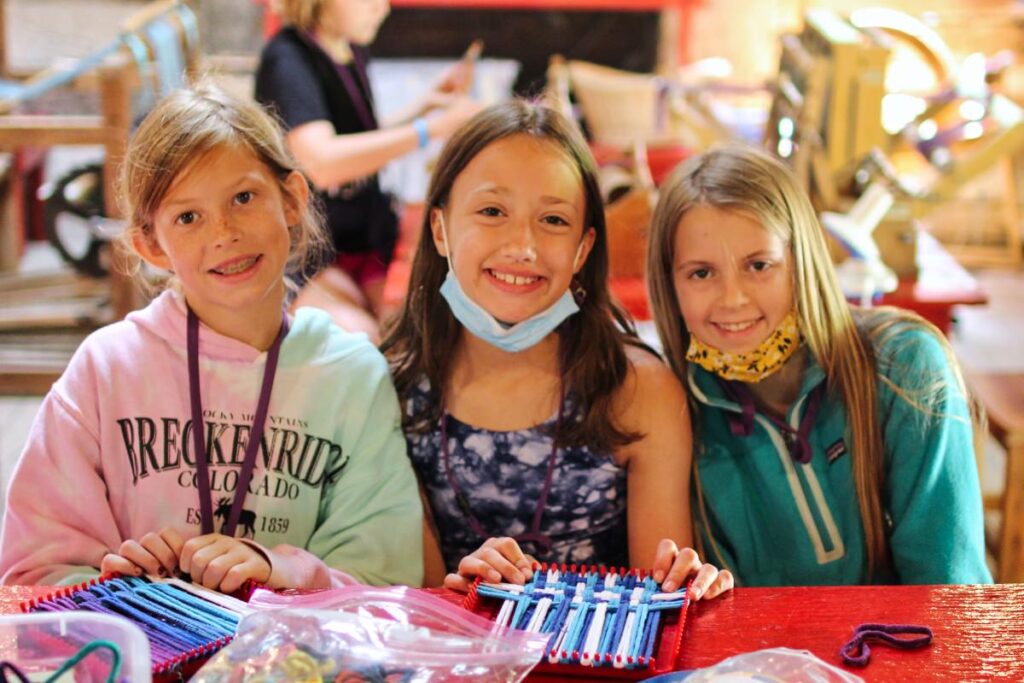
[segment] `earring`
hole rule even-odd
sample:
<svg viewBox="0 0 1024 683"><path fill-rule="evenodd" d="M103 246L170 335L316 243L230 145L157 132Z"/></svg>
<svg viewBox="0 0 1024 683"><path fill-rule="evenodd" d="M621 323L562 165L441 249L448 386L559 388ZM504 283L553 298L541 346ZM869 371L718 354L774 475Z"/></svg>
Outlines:
<svg viewBox="0 0 1024 683"><path fill-rule="evenodd" d="M570 283L570 292L578 307L582 308L587 298L587 292L585 288L577 277L574 275Z"/></svg>

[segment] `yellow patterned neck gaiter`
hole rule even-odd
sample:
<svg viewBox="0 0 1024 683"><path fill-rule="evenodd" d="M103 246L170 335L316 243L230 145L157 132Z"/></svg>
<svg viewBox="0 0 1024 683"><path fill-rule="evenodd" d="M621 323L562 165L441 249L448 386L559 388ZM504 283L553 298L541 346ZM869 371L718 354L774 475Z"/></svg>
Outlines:
<svg viewBox="0 0 1024 683"><path fill-rule="evenodd" d="M791 311L775 330L754 350L744 353L728 353L700 342L691 334L686 359L697 364L724 379L752 383L760 382L780 369L800 346L802 342L796 315Z"/></svg>

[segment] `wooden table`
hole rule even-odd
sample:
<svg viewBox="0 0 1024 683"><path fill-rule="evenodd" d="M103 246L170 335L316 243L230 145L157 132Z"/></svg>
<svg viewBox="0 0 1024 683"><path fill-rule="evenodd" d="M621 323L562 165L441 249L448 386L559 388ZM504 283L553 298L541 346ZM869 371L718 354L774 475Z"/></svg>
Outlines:
<svg viewBox="0 0 1024 683"><path fill-rule="evenodd" d="M1024 585L1006 584L985 586L817 587L775 588L738 588L720 599L695 604L688 619L681 657L683 668L706 667L735 654L773 647L805 648L828 663L839 665L838 650L851 636L855 626L868 622L917 624L929 626L935 632L932 646L916 651L899 651L882 646L873 647L870 665L861 670L849 669L870 681L1024 681ZM48 587L0 587L0 612L15 613L21 601L50 592ZM527 680L535 683L559 681L559 677L532 675ZM462 597L449 592L434 591L457 603Z"/></svg>

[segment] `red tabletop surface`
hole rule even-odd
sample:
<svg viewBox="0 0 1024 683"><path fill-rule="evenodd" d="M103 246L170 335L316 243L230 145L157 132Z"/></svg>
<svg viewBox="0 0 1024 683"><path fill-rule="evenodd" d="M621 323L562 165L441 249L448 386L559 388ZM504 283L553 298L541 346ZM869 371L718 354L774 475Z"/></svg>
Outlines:
<svg viewBox="0 0 1024 683"><path fill-rule="evenodd" d="M855 627L864 622L926 625L934 631L932 646L917 651L898 651L880 645L872 648L871 663L859 673L868 681L917 681L1024 680L1024 584L987 586L951 586L740 588L721 599L695 604L681 655L684 668L705 667L726 657L748 651L772 647L807 649L828 663L839 665L838 649L851 637Z"/></svg>
<svg viewBox="0 0 1024 683"><path fill-rule="evenodd" d="M865 669L849 669L869 681L1024 681L1024 583L983 586L908 586L737 588L722 598L694 604L687 622L680 663L682 669L705 667L736 654L772 647L806 649L830 664L841 665L837 653L858 624L870 622L926 625L935 632L930 647L913 651L899 651L880 645L873 647L871 661ZM16 613L21 601L51 593L51 587L0 586L0 613ZM527 679L533 683L560 681L560 677L532 675ZM454 602L461 602L461 596L450 592L430 590Z"/></svg>
<svg viewBox="0 0 1024 683"><path fill-rule="evenodd" d="M851 638L854 628L863 623L911 624L929 626L935 635L931 645L921 650L900 651L881 645L873 646L870 663L864 669L846 668L869 681L1024 681L1024 583L981 586L890 586L738 588L718 599L694 604L687 620L679 669L704 668L730 656L761 649L779 647L808 650L826 662L841 667L838 650ZM527 678L532 683L582 680L534 675Z"/></svg>

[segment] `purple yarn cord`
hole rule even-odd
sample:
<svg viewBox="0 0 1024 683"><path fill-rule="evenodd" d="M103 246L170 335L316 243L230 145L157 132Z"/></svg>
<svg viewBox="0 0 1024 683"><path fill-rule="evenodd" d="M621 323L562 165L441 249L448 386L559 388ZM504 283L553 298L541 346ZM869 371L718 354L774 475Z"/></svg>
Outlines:
<svg viewBox="0 0 1024 683"><path fill-rule="evenodd" d="M849 666L862 667L869 663L871 652L868 642L873 641L889 645L895 648L908 650L923 647L931 643L933 636L931 629L925 626L902 624L888 624L867 623L856 627L853 638L842 647L839 653L843 662ZM917 637L899 637L903 635L915 636Z"/></svg>

